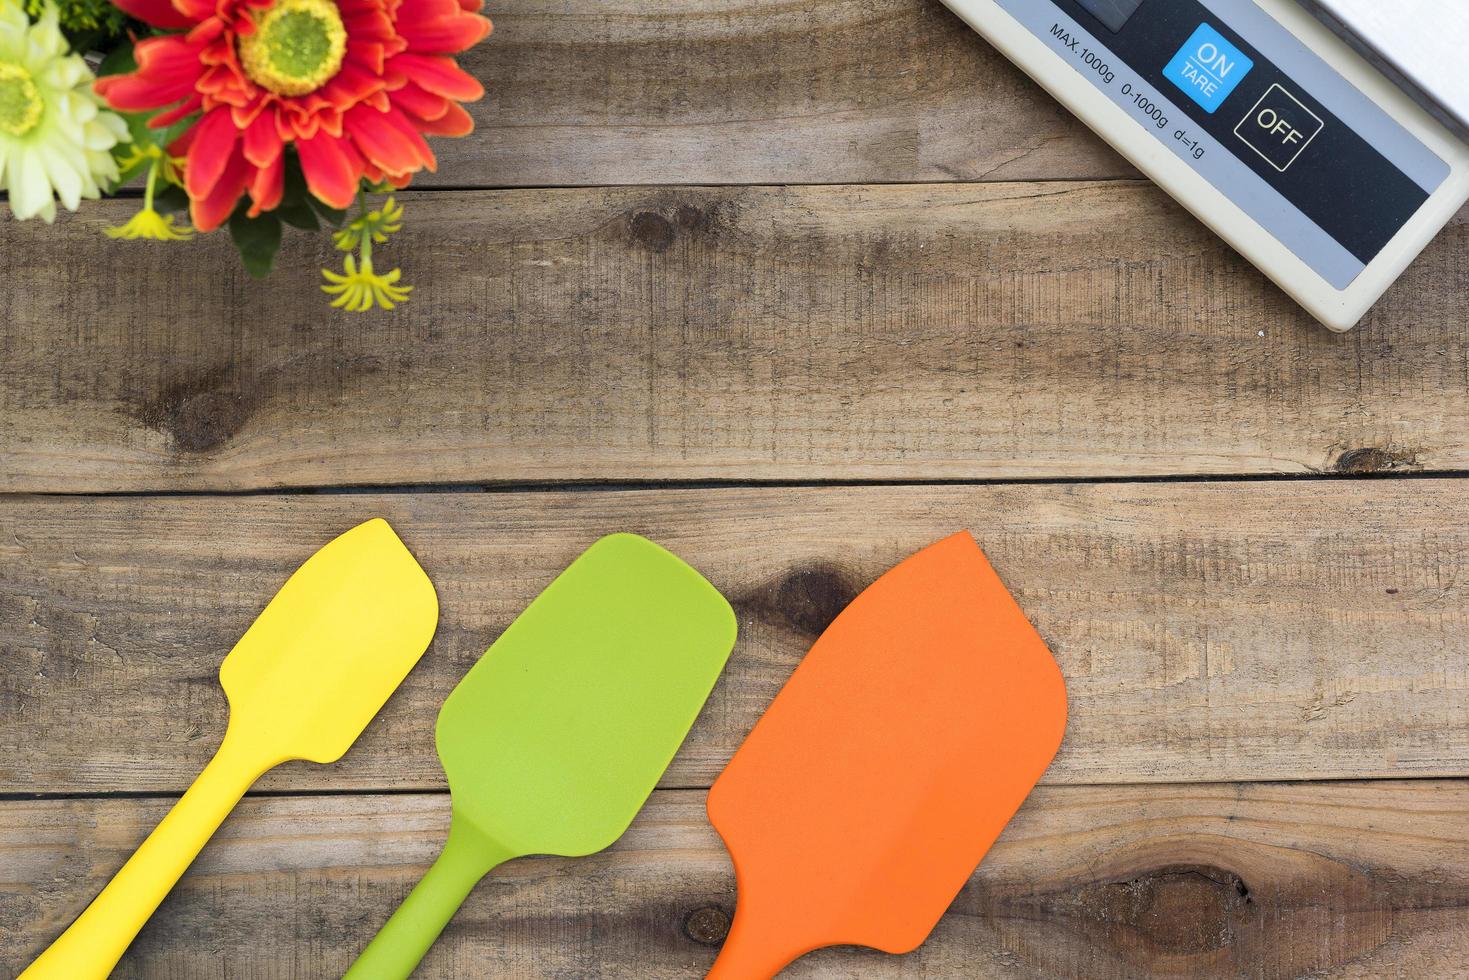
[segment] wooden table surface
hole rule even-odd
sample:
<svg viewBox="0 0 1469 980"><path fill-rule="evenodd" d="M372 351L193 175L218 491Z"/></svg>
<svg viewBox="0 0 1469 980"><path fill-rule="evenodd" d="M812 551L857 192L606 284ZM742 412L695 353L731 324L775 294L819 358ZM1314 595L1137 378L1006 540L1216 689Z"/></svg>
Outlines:
<svg viewBox="0 0 1469 980"><path fill-rule="evenodd" d="M737 605L742 634L725 677L660 789L621 843L595 858L516 861L480 886L421 968L422 977L695 978L712 962L736 898L730 863L703 815L703 792L808 646L848 599L899 558L959 527L971 528L1059 658L1072 695L1068 737L1054 766L924 947L905 958L840 948L802 958L791 978L1469 977L1469 211L1450 224L1355 333L1330 335L932 0L508 0L494 9L497 34L467 60L489 89L472 138L440 145L442 168L406 198L411 230L389 251L418 289L400 312L355 317L327 312L315 285L330 244L296 234L269 282L250 281L220 234L183 246L113 243L100 236L132 203L94 205L53 227L0 219L0 968L12 976L84 906L211 755L226 719L218 662L289 571L328 537L373 514L390 518L439 585L444 618L430 652L344 761L281 766L244 801L124 958L119 977L267 979L337 977L432 859L448 822L448 800L430 736L440 700L531 596L596 536L619 529L651 535L699 566Z"/></svg>

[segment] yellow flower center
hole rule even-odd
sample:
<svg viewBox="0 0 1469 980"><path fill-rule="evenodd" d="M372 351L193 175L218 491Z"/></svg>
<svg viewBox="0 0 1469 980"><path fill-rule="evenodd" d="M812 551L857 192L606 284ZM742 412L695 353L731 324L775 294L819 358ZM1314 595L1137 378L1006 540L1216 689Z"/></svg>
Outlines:
<svg viewBox="0 0 1469 980"><path fill-rule="evenodd" d="M0 131L15 137L23 136L39 124L45 104L28 71L21 65L0 60Z"/></svg>
<svg viewBox="0 0 1469 980"><path fill-rule="evenodd" d="M258 85L279 95L296 96L307 94L321 87L339 71L345 53L346 31L334 0L278 0L275 4L256 16L256 29L253 34L239 37L238 50L244 71Z"/></svg>

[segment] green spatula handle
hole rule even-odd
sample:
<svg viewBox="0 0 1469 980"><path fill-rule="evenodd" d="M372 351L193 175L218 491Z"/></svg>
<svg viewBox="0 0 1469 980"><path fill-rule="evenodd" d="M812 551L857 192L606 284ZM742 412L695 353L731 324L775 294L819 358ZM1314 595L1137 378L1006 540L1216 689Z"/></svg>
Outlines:
<svg viewBox="0 0 1469 980"><path fill-rule="evenodd" d="M227 733L218 751L187 791L86 909L21 975L26 980L99 980L108 976L131 942L247 789L273 762L259 760L257 752Z"/></svg>
<svg viewBox="0 0 1469 980"><path fill-rule="evenodd" d="M487 838L455 813L444 849L425 875L345 974L343 980L407 980L478 881L498 864L517 856Z"/></svg>

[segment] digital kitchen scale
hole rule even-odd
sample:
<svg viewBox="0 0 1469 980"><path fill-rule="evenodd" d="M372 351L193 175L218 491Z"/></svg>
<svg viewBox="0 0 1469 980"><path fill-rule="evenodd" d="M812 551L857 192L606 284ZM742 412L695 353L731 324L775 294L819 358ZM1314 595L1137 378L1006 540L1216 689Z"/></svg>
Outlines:
<svg viewBox="0 0 1469 980"><path fill-rule="evenodd" d="M1294 0L943 0L949 7L1328 327L1349 330L1469 198L1469 146ZM1321 0L1332 14L1452 116L1469 116L1464 53L1443 38L1469 36L1469 0Z"/></svg>

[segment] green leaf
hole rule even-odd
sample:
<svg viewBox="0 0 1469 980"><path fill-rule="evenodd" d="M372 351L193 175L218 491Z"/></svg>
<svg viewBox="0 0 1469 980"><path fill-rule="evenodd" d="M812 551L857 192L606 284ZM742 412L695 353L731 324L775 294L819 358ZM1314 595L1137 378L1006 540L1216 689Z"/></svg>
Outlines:
<svg viewBox="0 0 1469 980"><path fill-rule="evenodd" d="M120 45L105 56L95 74L99 77L132 73L137 70L132 43L125 43Z"/></svg>
<svg viewBox="0 0 1469 980"><path fill-rule="evenodd" d="M308 193L307 187L298 156L293 145L288 145L285 151L285 155L283 183L283 200L291 202L300 201L304 203Z"/></svg>
<svg viewBox="0 0 1469 980"><path fill-rule="evenodd" d="M128 128L131 143L144 147L155 144L157 132L147 127L147 123L150 117L148 114L119 112Z"/></svg>
<svg viewBox="0 0 1469 980"><path fill-rule="evenodd" d="M167 148L180 137L200 119L202 113L194 113L176 122L162 130L152 130L159 145Z"/></svg>
<svg viewBox="0 0 1469 980"><path fill-rule="evenodd" d="M154 201L155 209L163 214L187 212L190 204L187 194L183 188L160 181L155 190Z"/></svg>
<svg viewBox="0 0 1469 980"><path fill-rule="evenodd" d="M241 205L230 219L229 228L232 239L240 253L245 267L250 274L257 278L264 278L270 274L281 242L282 230L281 222L274 213L267 213L255 218L248 217L245 205Z"/></svg>
<svg viewBox="0 0 1469 980"><path fill-rule="evenodd" d="M149 122L157 113L124 113L117 113L122 116L128 128L132 143L141 147L158 146L166 149L195 123L200 116L197 112L161 130L150 127Z"/></svg>
<svg viewBox="0 0 1469 980"><path fill-rule="evenodd" d="M283 222L293 227L308 231L320 231L320 223L315 212L303 201L279 205L274 212Z"/></svg>
<svg viewBox="0 0 1469 980"><path fill-rule="evenodd" d="M293 148L287 147L284 169L282 203L275 210L289 225L311 231L321 230L321 219L333 227L339 226L343 220L346 212L331 208L318 200L310 192L302 171L299 158Z"/></svg>
<svg viewBox="0 0 1469 980"><path fill-rule="evenodd" d="M334 208L322 202L313 195L308 194L307 199L311 207L332 227L340 227L345 219L347 213L345 209Z"/></svg>

